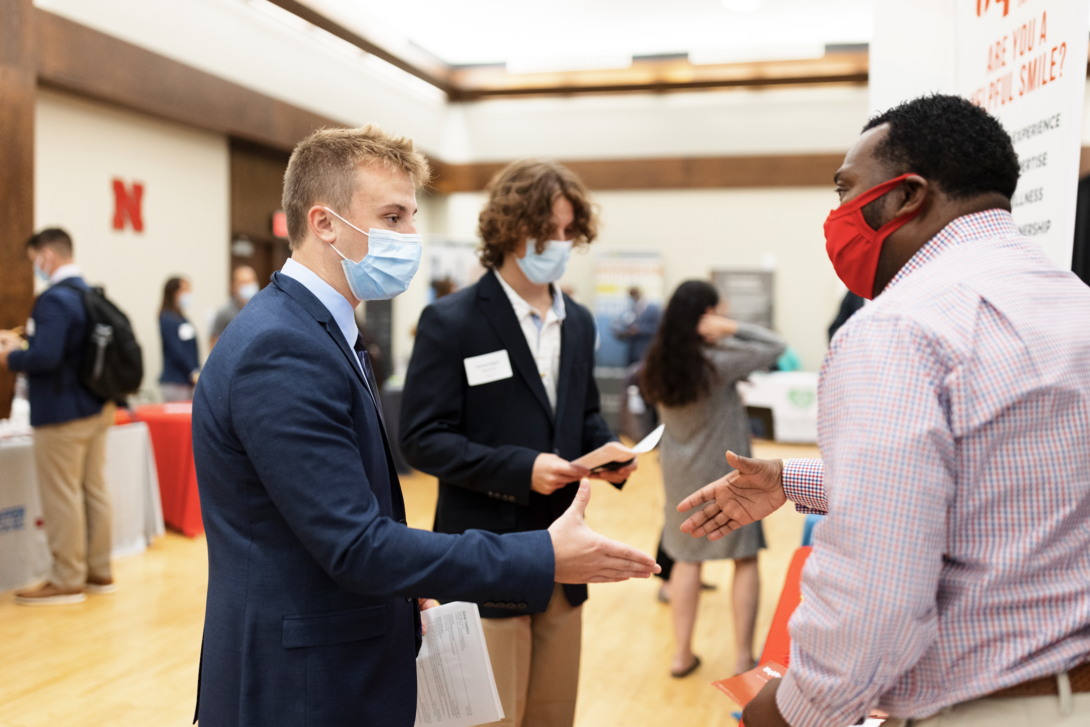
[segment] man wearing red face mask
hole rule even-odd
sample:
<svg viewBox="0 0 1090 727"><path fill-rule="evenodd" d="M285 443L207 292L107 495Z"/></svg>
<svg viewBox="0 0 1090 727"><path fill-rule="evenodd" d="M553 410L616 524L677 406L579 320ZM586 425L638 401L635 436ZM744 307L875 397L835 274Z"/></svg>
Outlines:
<svg viewBox="0 0 1090 727"><path fill-rule="evenodd" d="M727 456L735 471L679 504L681 512L708 503L681 527L693 535L717 538L792 501L800 511L828 513L814 534L814 549L802 575L802 601L790 623L792 646L788 674L770 683L744 710L746 727L837 727L854 723L876 707L893 716L886 725L1012 725L1041 727L1090 725L1090 334L1090 288L1046 258L1039 246L1020 234L1009 211L1020 167L1009 137L995 119L960 97L932 96L904 104L870 121L835 177L842 204L825 222L827 249L836 271L851 291L875 301L852 317L834 338L821 372L819 444L826 459L769 461Z"/></svg>

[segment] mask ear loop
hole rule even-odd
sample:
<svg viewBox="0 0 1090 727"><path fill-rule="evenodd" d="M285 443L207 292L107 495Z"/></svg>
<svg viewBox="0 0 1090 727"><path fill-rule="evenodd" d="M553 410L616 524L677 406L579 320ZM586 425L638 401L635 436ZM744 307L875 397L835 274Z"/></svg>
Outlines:
<svg viewBox="0 0 1090 727"><path fill-rule="evenodd" d="M332 210L330 208L323 206L323 209L333 215L353 229L369 238L369 233L364 232ZM334 250L339 255L346 261L353 262L337 249L332 243L328 243Z"/></svg>

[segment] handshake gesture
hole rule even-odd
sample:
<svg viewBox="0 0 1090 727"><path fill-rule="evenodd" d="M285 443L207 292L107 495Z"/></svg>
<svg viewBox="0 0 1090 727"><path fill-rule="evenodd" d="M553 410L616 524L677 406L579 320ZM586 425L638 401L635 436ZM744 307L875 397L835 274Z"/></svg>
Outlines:
<svg viewBox="0 0 1090 727"><path fill-rule="evenodd" d="M786 502L782 484L783 461L751 459L727 451L727 462L735 471L697 491L678 505L678 512L696 511L682 524L681 529L695 537L707 536L711 540L720 539L733 530L766 517ZM583 479L574 501L567 511L549 527L555 556L555 581L562 583L591 583L616 582L634 578L646 578L661 570L652 558L631 547L597 534L588 527L583 516L591 496L589 480Z"/></svg>

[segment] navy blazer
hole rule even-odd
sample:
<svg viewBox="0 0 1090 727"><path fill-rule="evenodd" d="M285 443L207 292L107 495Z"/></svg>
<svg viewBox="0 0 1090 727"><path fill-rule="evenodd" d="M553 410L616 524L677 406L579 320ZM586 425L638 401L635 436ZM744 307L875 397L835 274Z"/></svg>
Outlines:
<svg viewBox="0 0 1090 727"><path fill-rule="evenodd" d="M87 317L81 293L65 285L53 285L39 296L32 311L33 335L29 337L29 348L23 351L14 351L9 355L8 366L11 371L27 373L31 423L34 427L62 423L99 414L105 402L93 394L81 384L79 371L84 347ZM83 279L78 277L65 280L84 290L89 289Z"/></svg>
<svg viewBox="0 0 1090 727"><path fill-rule="evenodd" d="M555 415L516 314L494 271L489 271L474 285L439 300L425 309L420 319L403 393L399 436L404 457L414 467L439 478L439 493L434 528L437 532L460 533L474 527L502 534L546 528L569 507L579 487L576 482L547 496L531 491L533 462L541 452L552 452L570 461L616 438L600 414L599 392L593 376L596 330L591 313L568 297L564 297L566 316L561 327L561 355ZM470 387L465 374L464 359L507 349L513 372L510 378ZM582 604L588 596L585 585L565 585L564 590L572 605ZM483 616L498 617L517 615L506 610L482 609Z"/></svg>
<svg viewBox="0 0 1090 727"><path fill-rule="evenodd" d="M197 337L192 325L184 316L166 309L160 315L159 320L162 345L163 371L159 379L161 383L192 385L192 376L200 367ZM188 325L194 335L184 341L180 334L183 325Z"/></svg>
<svg viewBox="0 0 1090 727"><path fill-rule="evenodd" d="M405 510L386 435L355 358L329 311L303 284L276 272L271 284L254 297L216 343L196 388L193 412L193 444L209 558L209 579L197 711L201 726L412 726L416 709L415 653L420 620L415 597L504 603L513 610L543 609L550 597L555 565L547 532L503 537L477 531L454 537L406 527Z"/></svg>

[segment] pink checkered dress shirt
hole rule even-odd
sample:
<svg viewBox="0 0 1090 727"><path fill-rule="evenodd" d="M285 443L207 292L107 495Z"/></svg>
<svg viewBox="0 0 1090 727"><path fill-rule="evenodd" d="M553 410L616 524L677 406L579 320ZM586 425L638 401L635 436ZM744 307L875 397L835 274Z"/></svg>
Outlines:
<svg viewBox="0 0 1090 727"><path fill-rule="evenodd" d="M874 706L906 719L927 717L944 707L1037 677L1058 673L1090 659L1090 287L1050 262L1036 245L1019 234L1009 213L992 209L956 219L920 250L873 303L855 315L834 338L819 383L819 443L825 460L787 460L783 488L800 511L829 513L815 531L815 548L803 571L802 602L791 621L791 666L777 693L779 710L792 727L835 727L852 724Z"/></svg>

